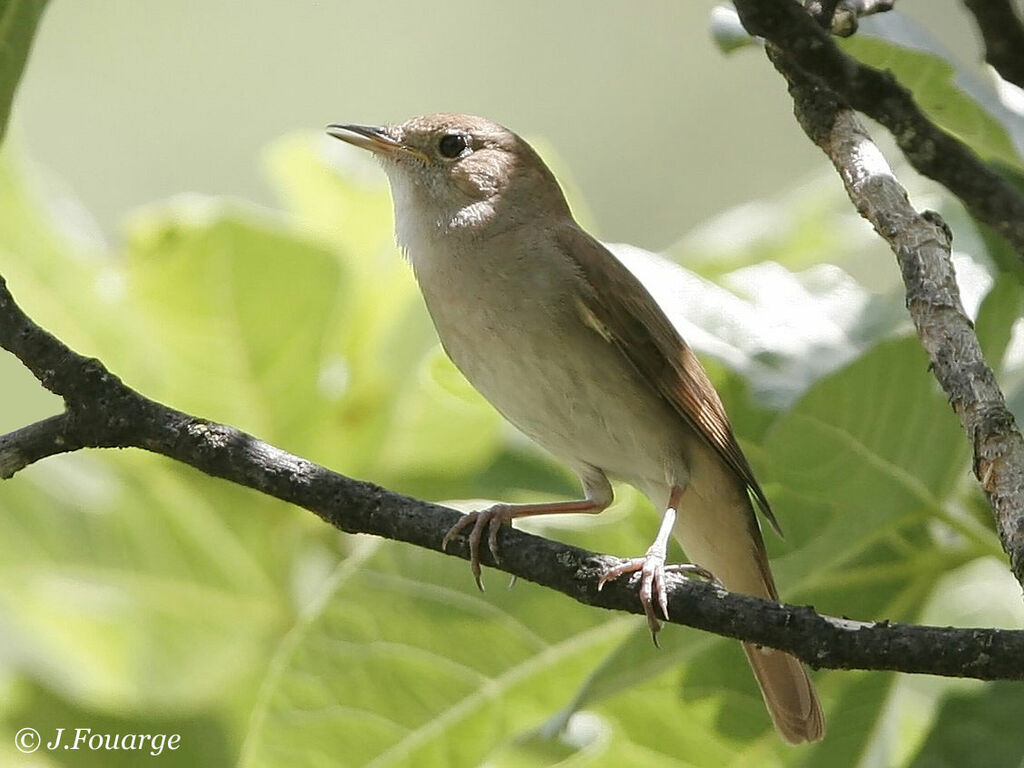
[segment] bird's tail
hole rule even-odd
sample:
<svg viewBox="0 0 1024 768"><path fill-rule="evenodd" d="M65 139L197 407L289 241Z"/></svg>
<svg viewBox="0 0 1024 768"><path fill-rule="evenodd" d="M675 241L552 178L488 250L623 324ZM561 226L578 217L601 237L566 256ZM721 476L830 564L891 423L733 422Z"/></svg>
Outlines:
<svg viewBox="0 0 1024 768"><path fill-rule="evenodd" d="M778 599L760 531L747 493L732 495L720 487L712 495L716 502L708 503L691 487L684 492L675 532L690 559L713 573L727 589L771 600ZM774 726L782 738L792 744L817 741L823 738L825 731L824 716L814 688L801 662L789 654L751 644L743 645ZM733 497L733 502L723 509L722 497Z"/></svg>
<svg viewBox="0 0 1024 768"><path fill-rule="evenodd" d="M823 738L825 730L823 713L813 686L799 660L786 653L745 643L743 647L760 688L765 703L775 727L782 738L792 744L818 741Z"/></svg>

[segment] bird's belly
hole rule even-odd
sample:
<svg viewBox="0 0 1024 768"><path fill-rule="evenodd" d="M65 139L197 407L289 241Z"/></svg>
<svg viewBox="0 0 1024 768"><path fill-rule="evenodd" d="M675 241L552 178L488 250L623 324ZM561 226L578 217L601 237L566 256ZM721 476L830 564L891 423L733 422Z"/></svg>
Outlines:
<svg viewBox="0 0 1024 768"><path fill-rule="evenodd" d="M560 317L538 316L552 306L548 301L544 308L525 306L505 309L517 313L512 317L493 306L462 307L458 312L452 306L431 313L447 353L473 386L513 424L547 450L576 467L587 465L603 470L606 474L640 485L685 482L687 472L683 454L686 429L679 415L659 396L614 346L582 323L571 308Z"/></svg>

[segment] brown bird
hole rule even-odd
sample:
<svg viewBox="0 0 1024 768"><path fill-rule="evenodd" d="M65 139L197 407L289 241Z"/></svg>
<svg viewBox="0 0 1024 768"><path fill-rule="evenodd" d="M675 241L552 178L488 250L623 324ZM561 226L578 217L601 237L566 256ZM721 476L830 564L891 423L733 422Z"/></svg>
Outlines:
<svg viewBox="0 0 1024 768"><path fill-rule="evenodd" d="M659 629L656 607L667 617L664 575L667 569L715 576L728 590L778 600L752 500L772 526L778 527L767 500L737 442L722 403L697 358L638 279L600 243L575 223L557 180L533 149L517 135L486 119L458 114L435 114L388 126L330 125L329 134L375 153L389 177L394 201L397 240L410 261L444 349L466 378L516 427L570 466L580 478L585 496L577 501L498 505L467 515L446 534L444 544L468 528L473 573L480 584L480 546L484 534L496 560L499 527L521 517L566 512L601 513L614 499L610 479L625 481L645 493L664 514L659 533L647 553L605 573L600 583L630 573L640 573L640 597L653 633ZM800 661L782 652L747 644L743 645L776 729L788 743L820 740L826 730L818 698ZM665 565L668 536L674 532L693 564Z"/></svg>

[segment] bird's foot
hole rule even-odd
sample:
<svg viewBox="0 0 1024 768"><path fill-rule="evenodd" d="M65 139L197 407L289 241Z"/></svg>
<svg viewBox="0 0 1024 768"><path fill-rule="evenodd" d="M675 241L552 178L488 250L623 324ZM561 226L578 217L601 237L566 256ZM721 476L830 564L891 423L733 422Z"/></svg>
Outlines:
<svg viewBox="0 0 1024 768"><path fill-rule="evenodd" d="M513 507L508 504L496 504L485 509L466 514L448 530L441 542L442 551L446 549L448 543L466 529L471 528L468 538L470 550L470 566L479 590L485 591L481 576L480 547L484 532L487 531L487 545L496 564L501 563L497 543L497 535L503 524L511 524Z"/></svg>
<svg viewBox="0 0 1024 768"><path fill-rule="evenodd" d="M669 620L667 593L665 583L665 573L679 573L689 576L697 576L717 585L721 584L711 572L699 565L687 563L665 565L666 552L653 545L643 557L629 559L606 571L599 580L597 587L600 592L606 583L623 575L640 573L639 597L643 606L654 644L658 646L657 634L662 627L655 611L655 604L659 607L664 618Z"/></svg>

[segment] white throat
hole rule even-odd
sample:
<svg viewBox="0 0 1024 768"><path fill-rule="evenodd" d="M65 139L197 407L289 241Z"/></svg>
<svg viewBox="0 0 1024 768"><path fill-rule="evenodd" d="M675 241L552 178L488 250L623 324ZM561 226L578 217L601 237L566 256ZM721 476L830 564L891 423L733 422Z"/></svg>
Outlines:
<svg viewBox="0 0 1024 768"><path fill-rule="evenodd" d="M434 247L440 237L457 238L464 233L468 236L474 231L479 231L495 214L493 199L487 199L460 206L456 205L449 208L439 207L436 202L444 196L413 179L401 168L386 167L392 191L395 215L396 239L403 252L414 264Z"/></svg>

